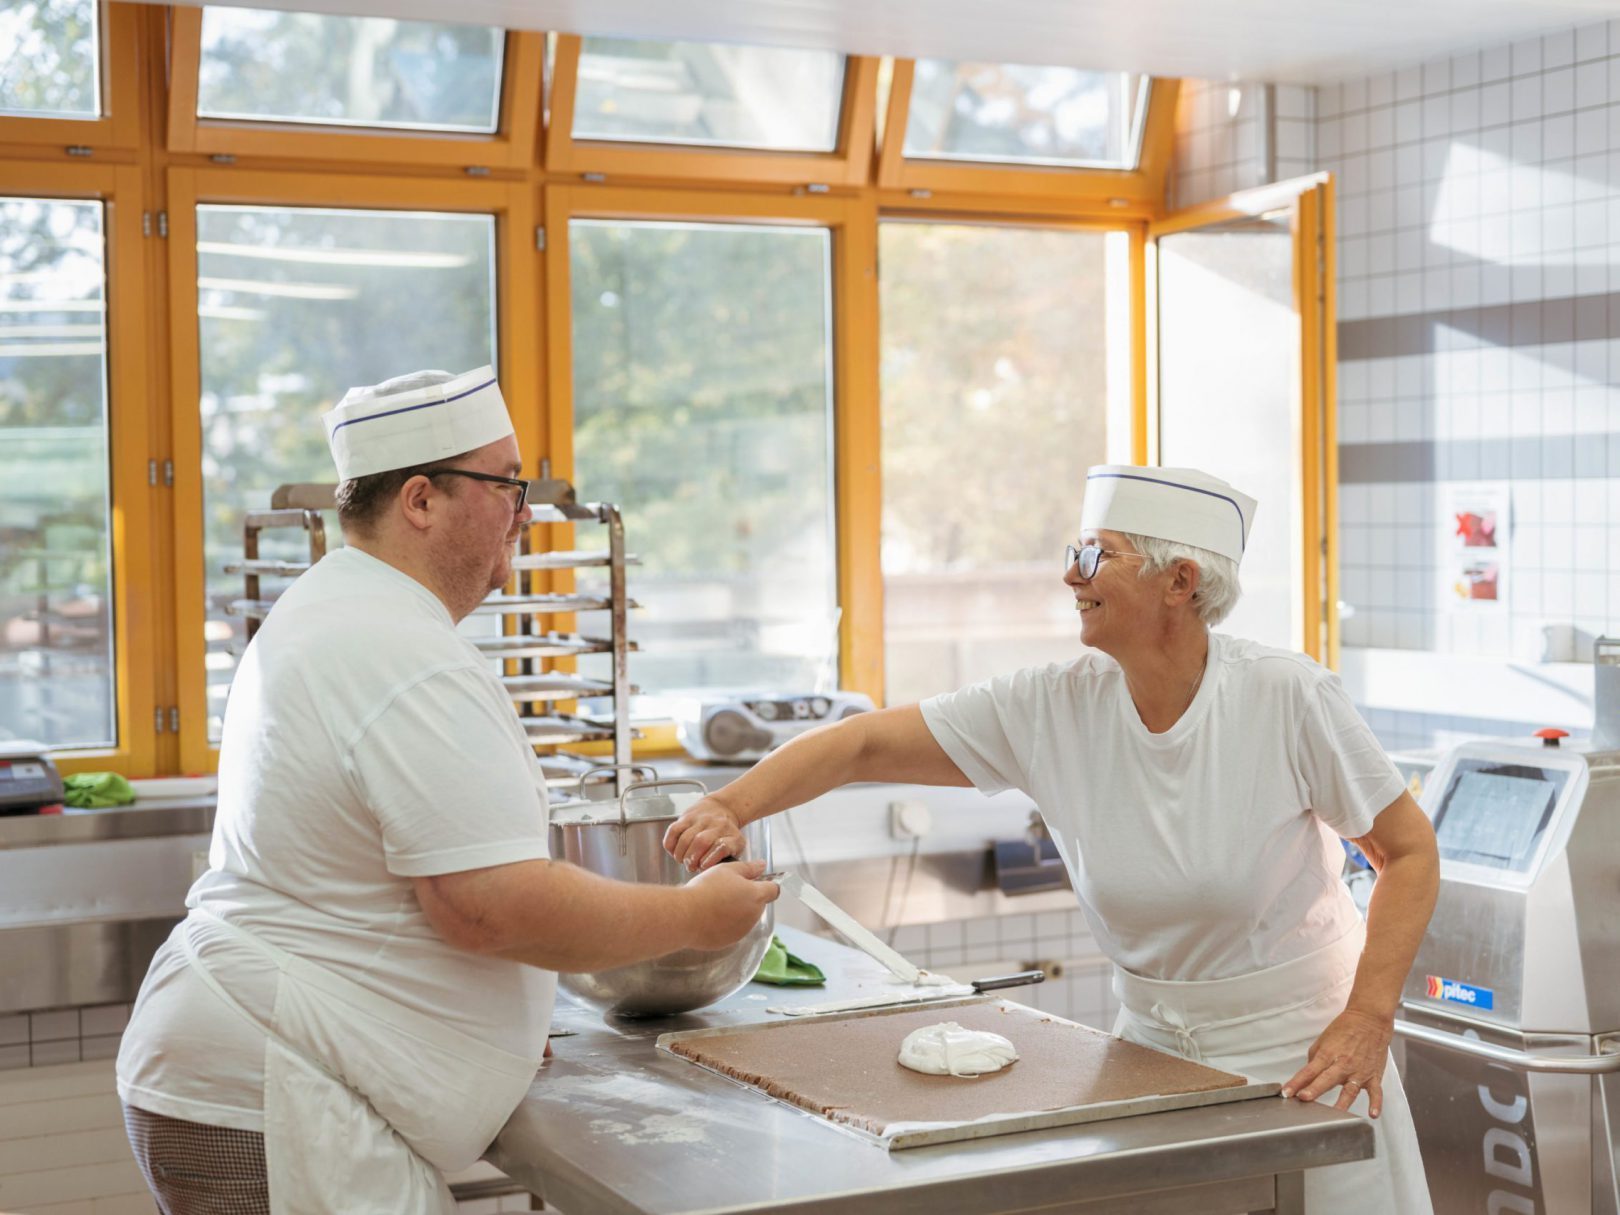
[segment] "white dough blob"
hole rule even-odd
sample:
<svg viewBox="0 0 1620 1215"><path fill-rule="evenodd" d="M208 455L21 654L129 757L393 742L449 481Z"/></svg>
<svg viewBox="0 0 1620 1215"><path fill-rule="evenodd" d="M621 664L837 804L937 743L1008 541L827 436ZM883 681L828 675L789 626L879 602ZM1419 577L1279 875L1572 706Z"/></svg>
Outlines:
<svg viewBox="0 0 1620 1215"><path fill-rule="evenodd" d="M1018 1059L1017 1051L1008 1039L994 1033L966 1029L954 1022L944 1022L918 1029L907 1035L901 1044L898 1060L902 1066L925 1074L973 1077L998 1071Z"/></svg>

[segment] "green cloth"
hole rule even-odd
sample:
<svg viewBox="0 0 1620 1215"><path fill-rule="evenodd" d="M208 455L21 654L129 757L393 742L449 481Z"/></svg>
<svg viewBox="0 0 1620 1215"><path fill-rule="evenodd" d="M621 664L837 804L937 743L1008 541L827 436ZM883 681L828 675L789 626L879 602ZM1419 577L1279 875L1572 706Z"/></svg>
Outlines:
<svg viewBox="0 0 1620 1215"><path fill-rule="evenodd" d="M65 790L64 801L68 806L81 809L97 809L129 805L136 801L135 792L127 779L115 772L69 774L63 781Z"/></svg>
<svg viewBox="0 0 1620 1215"><path fill-rule="evenodd" d="M819 968L789 952L779 937L774 936L755 977L755 981L779 985L819 986L825 984L825 976Z"/></svg>

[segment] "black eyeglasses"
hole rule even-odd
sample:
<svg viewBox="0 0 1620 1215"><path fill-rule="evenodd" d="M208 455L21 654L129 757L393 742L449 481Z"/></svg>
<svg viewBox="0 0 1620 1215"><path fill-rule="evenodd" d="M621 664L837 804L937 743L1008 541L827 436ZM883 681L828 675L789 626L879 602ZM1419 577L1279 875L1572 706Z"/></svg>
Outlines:
<svg viewBox="0 0 1620 1215"><path fill-rule="evenodd" d="M1079 562L1079 574L1085 581L1095 577L1101 561L1105 557L1113 557L1142 559L1142 554L1106 549L1094 544L1078 546L1071 544L1066 546L1063 570L1065 574Z"/></svg>
<svg viewBox="0 0 1620 1215"><path fill-rule="evenodd" d="M433 470L425 474L430 478L440 475L454 475L480 481L512 487L517 490L513 509L514 515L520 513L526 502L530 482L525 479L490 474L468 470L451 468Z"/></svg>

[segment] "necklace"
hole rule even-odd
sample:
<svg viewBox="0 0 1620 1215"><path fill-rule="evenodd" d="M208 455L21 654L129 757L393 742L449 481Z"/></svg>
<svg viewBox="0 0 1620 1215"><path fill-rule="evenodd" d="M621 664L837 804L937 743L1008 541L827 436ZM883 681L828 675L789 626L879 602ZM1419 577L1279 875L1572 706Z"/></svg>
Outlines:
<svg viewBox="0 0 1620 1215"><path fill-rule="evenodd" d="M1189 689L1184 702L1169 725L1164 728L1168 729L1183 717L1190 708L1199 691L1208 662L1208 655L1206 651L1205 660L1200 666L1196 675L1189 685ZM1127 689L1137 707L1138 717L1142 714L1139 700L1127 676Z"/></svg>
<svg viewBox="0 0 1620 1215"><path fill-rule="evenodd" d="M1182 709L1183 715L1188 710L1195 699L1201 684L1205 671L1205 667L1201 666L1196 677L1192 683L1185 703Z"/></svg>

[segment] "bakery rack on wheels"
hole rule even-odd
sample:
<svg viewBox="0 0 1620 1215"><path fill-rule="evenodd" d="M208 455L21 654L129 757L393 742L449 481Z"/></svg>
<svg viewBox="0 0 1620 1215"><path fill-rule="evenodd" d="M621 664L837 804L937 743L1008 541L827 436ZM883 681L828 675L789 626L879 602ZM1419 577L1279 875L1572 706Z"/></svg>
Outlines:
<svg viewBox="0 0 1620 1215"><path fill-rule="evenodd" d="M511 696L529 740L536 748L549 787L568 794L609 784L617 796L632 779L631 748L636 734L629 722L630 699L636 689L629 683L628 656L636 647L626 633L628 609L639 606L628 598L626 569L638 560L627 552L621 513L615 504L579 503L569 482L544 475L531 482L527 501L534 517L513 560L513 587L491 594L472 615L499 618L499 633L467 637L479 651L502 663L501 682ZM269 510L249 512L243 522L243 558L225 565L225 572L244 576L244 597L228 604L227 612L244 617L249 641L277 598L263 590L264 579L291 579L308 569L327 552L324 512L336 510L336 485L302 483L279 486L273 493ZM538 539L545 524L593 524L605 527L605 548L546 551ZM301 529L307 537L308 562L261 559L260 536L269 529ZM581 612L605 612L607 627L596 637L550 627L557 617ZM595 569L606 573L606 586L560 591L552 589L558 575ZM609 678L586 678L572 669L580 656L610 654ZM609 743L611 757L579 755L565 748L576 743ZM585 712L570 706L583 699L611 705L607 711Z"/></svg>
<svg viewBox="0 0 1620 1215"><path fill-rule="evenodd" d="M502 619L501 636L474 639L484 652L508 661L504 682L520 707L520 720L535 747L552 749L540 758L549 786L572 794L586 783L611 784L615 796L632 780L631 749L636 734L629 722L630 697L637 691L629 682L628 655L637 647L627 638L627 612L638 605L628 598L626 569L639 561L626 550L623 520L617 505L578 502L571 483L544 474L530 483L528 502L534 516L513 562L515 592L491 594L473 613ZM544 524L593 524L605 528L605 547L547 551L540 540ZM606 628L596 637L549 627L554 617L582 612L605 612ZM580 656L609 654L610 669L605 679L583 678L572 669ZM555 591L554 582L582 569L606 575L606 585ZM575 754L566 747L581 742L610 744L611 758ZM611 703L607 712L565 711L566 703L584 700Z"/></svg>

